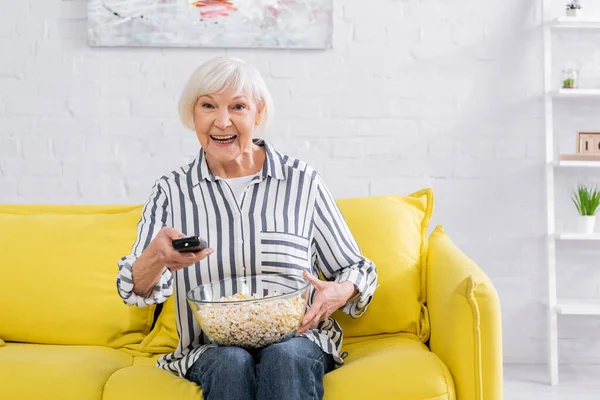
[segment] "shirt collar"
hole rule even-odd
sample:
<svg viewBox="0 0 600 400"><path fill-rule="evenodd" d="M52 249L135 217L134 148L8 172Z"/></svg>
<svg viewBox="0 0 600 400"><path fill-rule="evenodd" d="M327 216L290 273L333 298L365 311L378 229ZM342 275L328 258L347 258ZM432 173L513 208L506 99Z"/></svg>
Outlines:
<svg viewBox="0 0 600 400"><path fill-rule="evenodd" d="M269 144L265 140L253 138L253 143L266 149L266 157L263 166L259 175L263 181L268 176L280 180L286 179L285 164L281 155ZM190 172L192 175L192 184L195 186L203 180L215 181L217 178L210 170L206 161L206 155L203 149L201 147L198 157L192 162L192 166Z"/></svg>

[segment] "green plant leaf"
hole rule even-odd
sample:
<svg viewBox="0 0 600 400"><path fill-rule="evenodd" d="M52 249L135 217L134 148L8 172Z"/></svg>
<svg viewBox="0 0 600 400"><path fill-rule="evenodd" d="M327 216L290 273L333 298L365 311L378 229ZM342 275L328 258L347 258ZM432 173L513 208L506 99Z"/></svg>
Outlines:
<svg viewBox="0 0 600 400"><path fill-rule="evenodd" d="M574 204L580 215L587 216L592 216L596 214L600 206L600 190L594 186L586 186L581 184L577 186L577 190L572 192L571 200L572 200Z"/></svg>

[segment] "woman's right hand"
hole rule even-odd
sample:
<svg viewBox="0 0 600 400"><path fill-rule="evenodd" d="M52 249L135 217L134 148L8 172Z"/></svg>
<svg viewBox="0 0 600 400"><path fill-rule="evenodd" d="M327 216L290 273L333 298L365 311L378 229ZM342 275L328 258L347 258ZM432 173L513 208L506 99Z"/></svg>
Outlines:
<svg viewBox="0 0 600 400"><path fill-rule="evenodd" d="M176 229L169 227L163 227L149 245L148 248L159 261L161 265L165 266L172 271L175 271L189 266L205 258L212 253L214 250L210 248L195 252L180 252L174 249L172 245L172 240L187 236Z"/></svg>
<svg viewBox="0 0 600 400"><path fill-rule="evenodd" d="M186 236L176 229L168 227L163 227L135 262L132 267L133 291L136 295L144 297L150 296L154 287L159 280L163 272L165 267L172 271L174 271L188 267L205 258L214 251L209 248L196 252L182 253L175 250L172 245L172 240Z"/></svg>

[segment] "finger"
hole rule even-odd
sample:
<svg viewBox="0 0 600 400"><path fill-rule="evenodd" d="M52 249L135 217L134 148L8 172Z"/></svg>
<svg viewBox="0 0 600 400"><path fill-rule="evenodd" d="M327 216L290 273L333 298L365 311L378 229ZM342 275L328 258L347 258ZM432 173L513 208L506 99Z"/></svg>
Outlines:
<svg viewBox="0 0 600 400"><path fill-rule="evenodd" d="M196 263L203 260L210 255L215 252L213 249L209 248L193 252L190 252L188 257L189 257L191 263Z"/></svg>
<svg viewBox="0 0 600 400"><path fill-rule="evenodd" d="M295 335L296 336L298 336L302 334L308 330L309 328L309 326L307 325L302 325L297 331Z"/></svg>
<svg viewBox="0 0 600 400"><path fill-rule="evenodd" d="M303 271L303 276L311 281L314 286L318 289L321 289L324 285L324 283L319 279L313 275L307 272L308 271Z"/></svg>
<svg viewBox="0 0 600 400"><path fill-rule="evenodd" d="M174 271L192 266L193 265L197 262L193 259L189 259L188 261L183 262L179 262L173 261L167 265L167 269L168 268Z"/></svg>
<svg viewBox="0 0 600 400"><path fill-rule="evenodd" d="M311 306L306 312L303 317L301 321L301 325L305 325L305 322L312 319L316 313L318 308L321 306L315 302Z"/></svg>
<svg viewBox="0 0 600 400"><path fill-rule="evenodd" d="M215 251L211 248L207 248L200 251L194 252L180 252L173 250L170 254L170 264L182 264L186 266L189 266L197 262L202 260Z"/></svg>
<svg viewBox="0 0 600 400"><path fill-rule="evenodd" d="M322 307L323 305L319 298L315 298L315 303L313 303L309 309L304 315L301 321L301 325L306 325L309 321L313 320L316 316L320 316L323 312Z"/></svg>
<svg viewBox="0 0 600 400"><path fill-rule="evenodd" d="M323 320L326 310L326 308L322 301L318 298L315 298L315 303L313 303L308 311L303 315L301 322L301 333L313 328L313 327L317 326L320 321Z"/></svg>
<svg viewBox="0 0 600 400"><path fill-rule="evenodd" d="M188 265L179 263L170 263L165 267L172 271L176 271L180 269L188 267Z"/></svg>
<svg viewBox="0 0 600 400"><path fill-rule="evenodd" d="M306 325L306 322L311 320L315 317L313 316L317 313L316 312L311 310L313 310L312 308L302 317L301 324L302 326Z"/></svg>
<svg viewBox="0 0 600 400"><path fill-rule="evenodd" d="M190 265L194 263L196 258L195 254L191 252L179 252L175 250L171 250L169 253L169 260L174 263L177 263Z"/></svg>
<svg viewBox="0 0 600 400"><path fill-rule="evenodd" d="M300 324L300 326L296 332L297 333L293 336L297 336L302 334L309 328L306 325L302 324Z"/></svg>
<svg viewBox="0 0 600 400"><path fill-rule="evenodd" d="M321 315L320 313L316 315L315 316L315 317L307 322L308 323L304 324L303 323L304 331L306 331L315 327L316 327L321 320Z"/></svg>
<svg viewBox="0 0 600 400"><path fill-rule="evenodd" d="M296 336L297 336L305 332L311 328L311 326L312 325L308 324L301 323L300 327L297 331L295 335ZM312 319L311 320L312 322Z"/></svg>
<svg viewBox="0 0 600 400"><path fill-rule="evenodd" d="M200 251L190 253L193 254L195 262L202 260L207 257L211 254L215 252L214 251L212 248L207 248Z"/></svg>
<svg viewBox="0 0 600 400"><path fill-rule="evenodd" d="M180 231L174 228L169 227L165 227L164 230L164 231L166 235L169 239L176 239L186 237L186 235Z"/></svg>

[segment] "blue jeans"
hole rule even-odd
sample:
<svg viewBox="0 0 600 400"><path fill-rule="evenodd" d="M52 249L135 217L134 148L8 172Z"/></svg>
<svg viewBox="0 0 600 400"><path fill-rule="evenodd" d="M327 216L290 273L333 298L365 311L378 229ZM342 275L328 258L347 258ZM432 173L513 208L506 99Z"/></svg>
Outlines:
<svg viewBox="0 0 600 400"><path fill-rule="evenodd" d="M321 348L306 338L295 337L286 341L268 346L258 351L250 352L239 347L217 347L206 350L202 355L190 368L186 374L185 378L202 386L204 400L282 400L305 400L322 399L324 394L323 376L334 368L333 356L322 351Z"/></svg>

